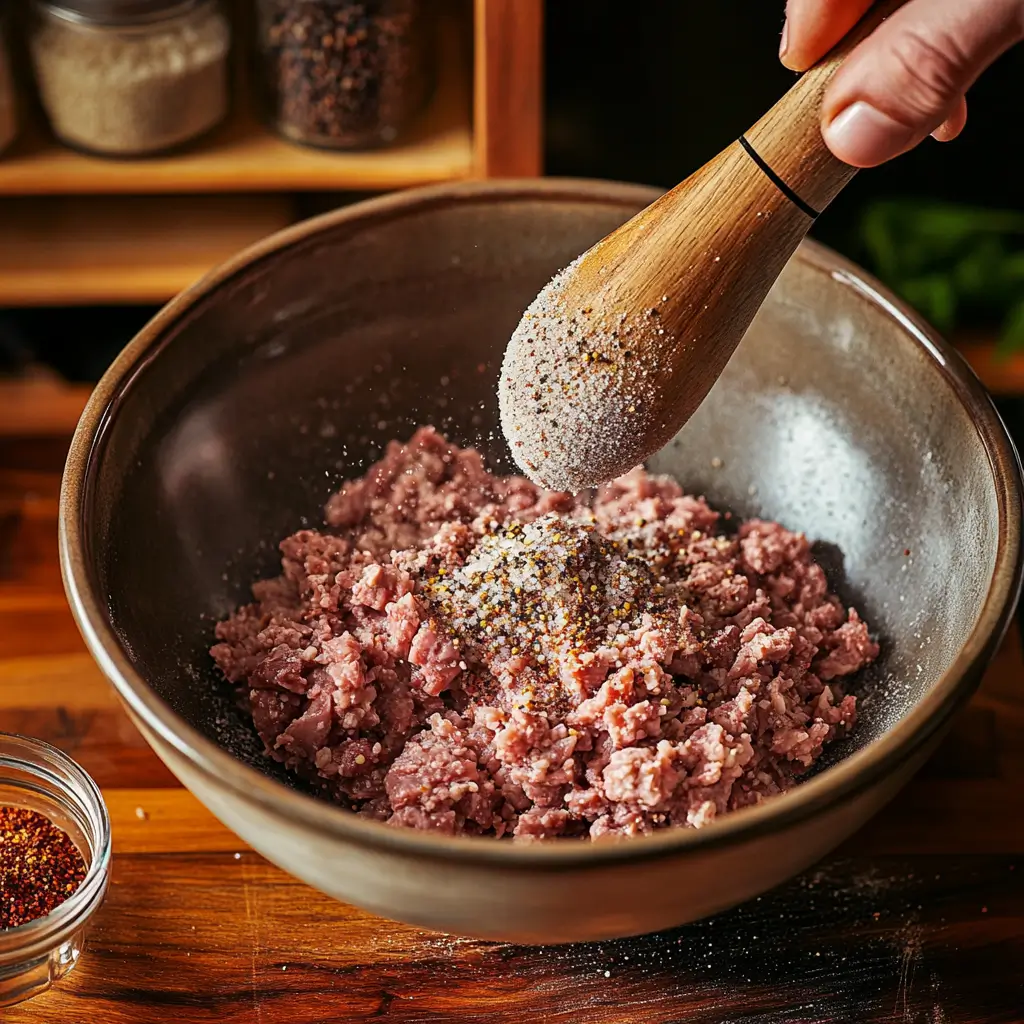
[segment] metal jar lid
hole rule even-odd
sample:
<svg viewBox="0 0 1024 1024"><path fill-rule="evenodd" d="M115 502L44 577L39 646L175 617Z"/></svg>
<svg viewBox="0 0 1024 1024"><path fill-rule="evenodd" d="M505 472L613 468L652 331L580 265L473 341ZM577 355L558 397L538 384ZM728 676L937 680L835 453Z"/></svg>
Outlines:
<svg viewBox="0 0 1024 1024"><path fill-rule="evenodd" d="M50 14L72 22L106 25L130 25L164 20L187 13L191 10L208 4L212 0L37 0Z"/></svg>

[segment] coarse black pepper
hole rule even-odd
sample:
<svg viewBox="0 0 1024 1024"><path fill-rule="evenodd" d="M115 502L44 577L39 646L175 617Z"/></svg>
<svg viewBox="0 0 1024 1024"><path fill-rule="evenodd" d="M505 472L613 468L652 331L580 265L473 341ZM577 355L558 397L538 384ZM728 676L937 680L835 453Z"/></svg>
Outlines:
<svg viewBox="0 0 1024 1024"><path fill-rule="evenodd" d="M266 90L271 119L281 132L296 141L336 148L368 147L393 141L419 111L429 95L434 44L427 4L424 0L260 0L260 37Z"/></svg>
<svg viewBox="0 0 1024 1024"><path fill-rule="evenodd" d="M86 876L86 866L82 855L69 836L41 813L21 807L0 806L0 930L13 928L49 914L74 894Z"/></svg>
<svg viewBox="0 0 1024 1024"><path fill-rule="evenodd" d="M423 588L440 626L462 642L460 649L470 666L484 665L499 677L506 670L514 681L504 680L505 689L514 691L519 707L532 708L557 706L564 697L562 669L603 645L620 640L646 622L671 631L677 622L679 603L670 599L678 589L675 545L659 549L651 540L634 533L616 537L604 535L592 515L573 518L550 513L530 523L492 521L460 567L434 566ZM642 518L634 524L637 531L648 525Z"/></svg>

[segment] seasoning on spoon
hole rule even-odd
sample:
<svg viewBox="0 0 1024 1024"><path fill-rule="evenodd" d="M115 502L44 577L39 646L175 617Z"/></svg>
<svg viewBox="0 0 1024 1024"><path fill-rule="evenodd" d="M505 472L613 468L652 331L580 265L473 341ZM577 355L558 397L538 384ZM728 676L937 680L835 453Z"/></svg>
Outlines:
<svg viewBox="0 0 1024 1024"><path fill-rule="evenodd" d="M0 806L0 930L14 928L49 914L74 894L86 876L86 866L82 855L69 836L42 814L27 808Z"/></svg>

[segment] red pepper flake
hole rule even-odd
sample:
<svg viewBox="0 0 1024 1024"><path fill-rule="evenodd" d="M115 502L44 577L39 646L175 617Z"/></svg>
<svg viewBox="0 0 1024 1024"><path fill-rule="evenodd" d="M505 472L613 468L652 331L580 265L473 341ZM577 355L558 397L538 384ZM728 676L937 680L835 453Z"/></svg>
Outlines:
<svg viewBox="0 0 1024 1024"><path fill-rule="evenodd" d="M43 815L35 811L23 808L0 806L0 930L13 928L49 914L76 891L86 876L86 867L81 853L67 834Z"/></svg>

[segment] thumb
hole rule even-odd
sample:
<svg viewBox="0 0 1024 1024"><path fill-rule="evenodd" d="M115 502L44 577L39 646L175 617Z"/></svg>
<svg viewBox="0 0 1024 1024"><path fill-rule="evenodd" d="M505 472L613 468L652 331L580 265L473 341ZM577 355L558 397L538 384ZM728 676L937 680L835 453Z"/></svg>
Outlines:
<svg viewBox="0 0 1024 1024"><path fill-rule="evenodd" d="M872 167L907 151L935 131L938 138L951 138L962 125L965 114L963 95L987 66L1024 36L1024 2L1020 0L910 0L856 48L836 74L825 94L822 111L823 137L837 158L856 167Z"/></svg>

